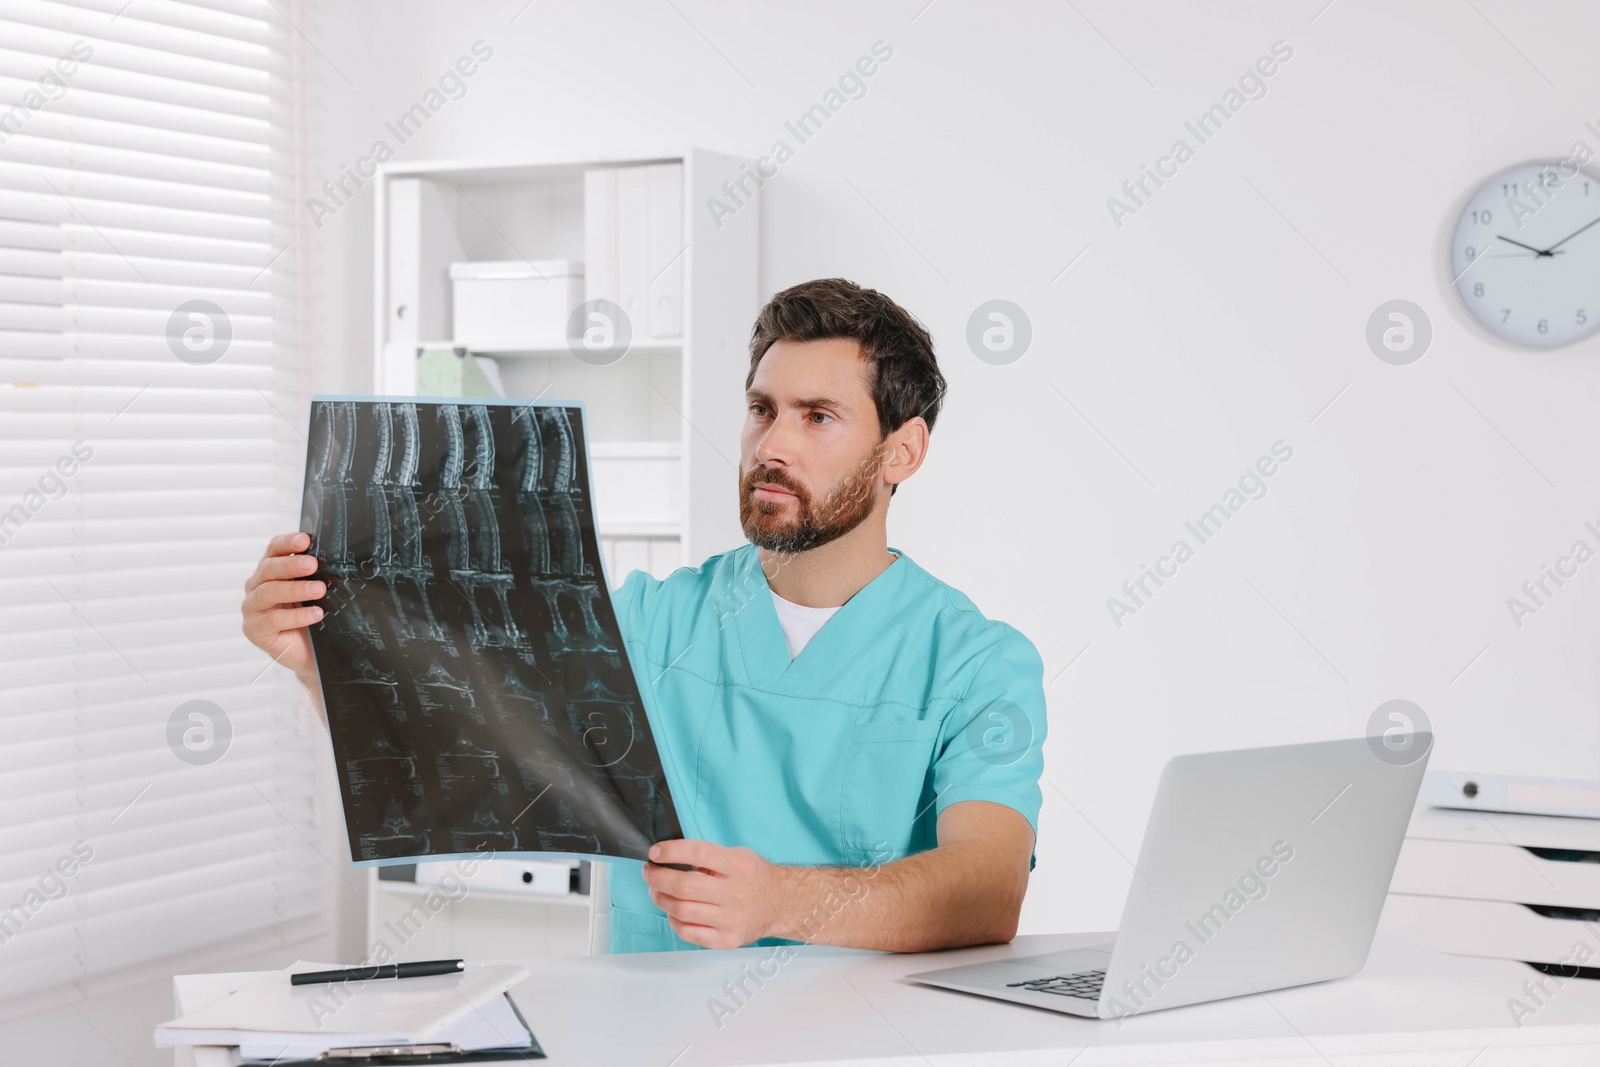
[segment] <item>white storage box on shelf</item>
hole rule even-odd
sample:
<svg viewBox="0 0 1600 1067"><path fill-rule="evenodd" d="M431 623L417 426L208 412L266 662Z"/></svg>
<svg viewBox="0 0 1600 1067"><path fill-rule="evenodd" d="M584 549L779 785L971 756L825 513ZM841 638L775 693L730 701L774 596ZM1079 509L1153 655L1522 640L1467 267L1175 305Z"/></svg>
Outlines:
<svg viewBox="0 0 1600 1067"><path fill-rule="evenodd" d="M454 262L449 269L453 294L453 338L456 344L478 351L532 347L561 348L566 342L568 318L584 301L584 264L565 259L512 261Z"/></svg>

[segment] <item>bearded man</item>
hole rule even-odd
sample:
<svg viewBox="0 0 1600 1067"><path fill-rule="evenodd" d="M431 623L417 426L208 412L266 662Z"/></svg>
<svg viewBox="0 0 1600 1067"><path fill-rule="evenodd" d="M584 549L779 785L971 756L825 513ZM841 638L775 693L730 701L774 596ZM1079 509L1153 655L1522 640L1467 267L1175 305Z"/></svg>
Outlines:
<svg viewBox="0 0 1600 1067"><path fill-rule="evenodd" d="M1011 940L1034 861L1046 719L1041 660L1031 642L888 545L886 523L891 495L922 465L946 389L927 330L887 296L842 279L822 279L780 291L760 312L752 332L738 491L745 546L659 580L636 570L612 597L686 838L656 843L645 864L613 863L609 880L611 952L817 943L890 951L920 951ZM305 627L319 618L297 604L322 596L303 533L275 538L247 588L244 632L318 693Z"/></svg>

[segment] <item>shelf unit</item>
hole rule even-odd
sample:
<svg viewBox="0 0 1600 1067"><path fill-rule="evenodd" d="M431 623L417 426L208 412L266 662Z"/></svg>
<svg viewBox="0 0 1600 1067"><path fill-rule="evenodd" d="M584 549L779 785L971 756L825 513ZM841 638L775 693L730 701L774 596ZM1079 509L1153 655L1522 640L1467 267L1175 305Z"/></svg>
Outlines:
<svg viewBox="0 0 1600 1067"><path fill-rule="evenodd" d="M1438 808L1419 803L1403 844L1379 926L1387 931L1444 953L1472 958L1482 965L1544 986L1544 991L1600 1007L1600 981L1587 977L1547 978L1534 965L1600 967L1600 948L1596 945L1595 921L1600 912L1600 819ZM1576 945L1585 946L1581 957L1573 953ZM1530 999L1524 1009L1538 1006Z"/></svg>
<svg viewBox="0 0 1600 1067"><path fill-rule="evenodd" d="M734 497L749 330L759 307L758 214L754 204L716 218L708 204L725 199L724 183L739 180L745 161L691 146L677 155L591 159L442 160L385 164L375 177L374 393L414 396L416 355L421 348L458 347L495 360L507 397L581 400L586 406L596 507L607 576L614 587L634 568L661 574L742 543ZM644 167L681 165L681 248L660 253L659 231L652 233L652 282L681 275L681 337L635 336L624 357L604 367L581 361L552 332L464 345L453 338L451 262L568 260L584 263L594 223L585 203L587 171L620 169L616 185L641 179ZM506 937L484 937L496 928L471 916L491 912L535 938L529 954L589 952L590 895L545 899L505 892L477 891L447 908L453 917L428 939L409 942L399 956L508 954ZM413 884L379 879L369 870L369 943L427 892ZM643 225L637 218L619 211L616 226ZM604 886L603 865L596 865L594 884ZM449 945L435 942L449 930Z"/></svg>

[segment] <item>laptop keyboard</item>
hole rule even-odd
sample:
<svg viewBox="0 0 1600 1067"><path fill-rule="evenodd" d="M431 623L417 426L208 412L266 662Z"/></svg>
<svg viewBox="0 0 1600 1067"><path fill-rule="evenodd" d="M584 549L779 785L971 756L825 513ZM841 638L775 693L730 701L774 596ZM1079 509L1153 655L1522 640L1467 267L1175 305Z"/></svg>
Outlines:
<svg viewBox="0 0 1600 1067"><path fill-rule="evenodd" d="M1028 990L1098 1001L1100 997L1106 972L1101 969L1056 976L1047 976L1032 980L1007 984L1008 988L1023 988Z"/></svg>

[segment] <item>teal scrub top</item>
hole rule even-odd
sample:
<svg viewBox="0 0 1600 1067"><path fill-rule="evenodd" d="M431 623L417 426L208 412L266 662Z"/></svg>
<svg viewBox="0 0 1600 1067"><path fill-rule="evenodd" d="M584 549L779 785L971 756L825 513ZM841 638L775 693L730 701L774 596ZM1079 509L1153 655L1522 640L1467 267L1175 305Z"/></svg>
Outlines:
<svg viewBox="0 0 1600 1067"><path fill-rule="evenodd" d="M791 662L756 547L748 545L659 579L635 570L612 597L685 837L750 848L775 864L815 866L872 866L936 847L936 817L950 804L981 799L1012 807L1037 831L1046 718L1042 662L1032 643L1013 627L985 618L965 596L928 574L903 553L837 611ZM611 952L698 948L673 933L663 912L650 901L639 863L614 862L609 879ZM768 937L759 946L797 943Z"/></svg>

